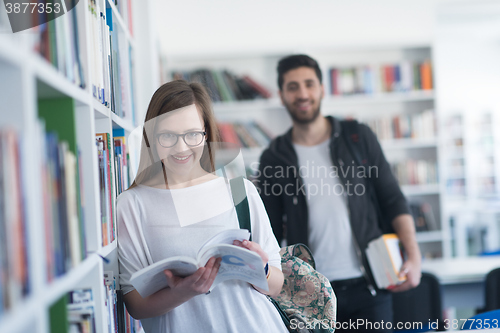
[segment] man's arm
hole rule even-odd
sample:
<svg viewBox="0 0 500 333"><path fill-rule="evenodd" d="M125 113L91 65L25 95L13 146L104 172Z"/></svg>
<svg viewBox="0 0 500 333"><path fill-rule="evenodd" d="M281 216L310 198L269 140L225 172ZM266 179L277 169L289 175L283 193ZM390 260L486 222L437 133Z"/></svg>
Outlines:
<svg viewBox="0 0 500 333"><path fill-rule="evenodd" d="M421 254L416 238L416 232L413 217L408 214L402 214L395 217L392 222L392 225L400 240L404 248L407 255L407 259L403 264L401 269L400 276L406 275L406 281L399 285L391 289L391 291L396 292L406 291L419 285L421 276Z"/></svg>
<svg viewBox="0 0 500 333"><path fill-rule="evenodd" d="M370 161L378 168L376 176L371 179L374 186L376 195L383 215L390 219L393 228L400 240L407 254L407 259L403 264L400 275L406 275L407 279L404 283L393 288L392 291L397 292L404 291L416 287L420 283L421 271L421 253L416 238L416 232L413 218L409 213L408 205L396 179L391 170L390 166L385 157L378 141L374 133L366 125L360 125L360 130L364 131L365 144L367 145L370 156Z"/></svg>

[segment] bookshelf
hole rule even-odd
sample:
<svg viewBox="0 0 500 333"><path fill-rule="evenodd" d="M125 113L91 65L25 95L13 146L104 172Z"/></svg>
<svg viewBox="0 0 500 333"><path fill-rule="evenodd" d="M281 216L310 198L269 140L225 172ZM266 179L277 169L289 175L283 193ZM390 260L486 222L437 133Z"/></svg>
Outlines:
<svg viewBox="0 0 500 333"><path fill-rule="evenodd" d="M150 61L153 54L157 54L148 22L151 5L134 0L81 0L72 10L43 26L12 34L4 6L0 6L0 128L0 205L11 208L8 212L1 209L0 228L1 245L0 253L0 332L79 332L90 322L94 323L96 332L115 332L114 289L118 289L118 272L116 240L104 241L103 222L113 228L113 212L103 221L96 134L107 133L110 138L129 134L143 116L146 102L159 83L159 77ZM114 187L116 168L110 169L110 186ZM116 160L113 143L110 162L113 166ZM140 331L136 323L130 323L133 332ZM140 64L147 57L149 71ZM69 305L67 295L71 292L72 297ZM75 309L85 314L74 315ZM130 321L120 309L125 321ZM14 265L13 259L22 259ZM115 198L109 197L112 206Z"/></svg>
<svg viewBox="0 0 500 333"><path fill-rule="evenodd" d="M439 131L435 128L436 116L434 111L435 91L430 87L423 89L414 89L410 83L395 85L391 88L383 84L372 84L390 67L409 68L415 64L430 64L433 57L431 47L427 45L390 45L392 46L340 49L326 51L306 52L318 61L322 69L325 94L321 108L323 114L343 118L352 117L370 125L379 137L385 154L391 164L403 164L399 169L413 168L405 165L409 159L426 161L434 176L419 182L399 179L403 190L410 202L429 204L434 221L428 231L420 231L417 236L423 255L427 257L443 257L443 240L441 221L441 195L439 178L437 174L439 154ZM193 71L199 68L218 70L226 69L238 75L248 75L254 78L271 92L271 98L245 101L214 102L214 110L219 121L236 123L255 121L267 128L274 135L283 134L291 125L291 120L278 97L276 68L278 60L289 53L254 56L248 55L212 58L170 58L167 74L177 71ZM384 121L386 126L392 127L393 119L406 117L415 119L425 112L426 124L431 124L434 130L424 134L411 133L405 136L385 133L387 129L376 130L376 122ZM242 155L249 174L257 170L258 160L265 147L242 148ZM371 85L356 82L356 76L362 71L366 77L371 77ZM336 81L332 77L332 68L346 76ZM430 171L424 172L423 179ZM420 124L420 128L429 126Z"/></svg>
<svg viewBox="0 0 500 333"><path fill-rule="evenodd" d="M500 107L495 87L500 83L500 48L497 43L499 23L490 16L500 13L499 3L482 1L476 2L470 1L462 3L439 5L437 13L436 38L434 42L437 86L439 93L436 100L440 130L443 134L439 143L441 151L439 164L442 165L440 186L444 199L442 222L449 239L445 250L448 257L463 257L495 252L500 249L500 209L499 204L500 186L499 169L500 154L498 129L500 125L499 111Z"/></svg>

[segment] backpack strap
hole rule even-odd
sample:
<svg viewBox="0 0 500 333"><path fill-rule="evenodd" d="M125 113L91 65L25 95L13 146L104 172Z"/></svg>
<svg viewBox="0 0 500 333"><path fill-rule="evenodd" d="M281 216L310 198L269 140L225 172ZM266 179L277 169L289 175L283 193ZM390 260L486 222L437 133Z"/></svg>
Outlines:
<svg viewBox="0 0 500 333"><path fill-rule="evenodd" d="M243 175L229 180L230 185L232 197L235 207L237 214L239 225L241 229L246 229L251 233L251 226L250 213L248 199L246 195L245 185ZM250 239L251 241L251 234Z"/></svg>
<svg viewBox="0 0 500 333"><path fill-rule="evenodd" d="M341 123L342 133L344 137L344 140L349 151L353 157L357 165L361 166L367 162L366 157L364 160L362 156L366 156L366 150L364 146L359 143L360 139L359 128L359 122L355 120L342 120Z"/></svg>

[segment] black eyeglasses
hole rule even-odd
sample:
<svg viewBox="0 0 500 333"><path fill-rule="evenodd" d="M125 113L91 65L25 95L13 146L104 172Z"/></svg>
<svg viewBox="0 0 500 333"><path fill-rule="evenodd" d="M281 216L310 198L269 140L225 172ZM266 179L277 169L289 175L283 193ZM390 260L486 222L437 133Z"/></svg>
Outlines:
<svg viewBox="0 0 500 333"><path fill-rule="evenodd" d="M170 148L176 145L179 137L182 137L187 146L192 147L197 146L201 144L207 132L201 131L193 131L182 134L178 134L167 132L158 134L157 137L158 142L162 147L166 148Z"/></svg>

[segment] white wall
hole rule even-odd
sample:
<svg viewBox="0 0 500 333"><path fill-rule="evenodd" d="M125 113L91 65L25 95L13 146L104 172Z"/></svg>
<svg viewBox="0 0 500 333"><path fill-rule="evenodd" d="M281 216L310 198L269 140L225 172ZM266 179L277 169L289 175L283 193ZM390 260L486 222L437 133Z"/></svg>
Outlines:
<svg viewBox="0 0 500 333"><path fill-rule="evenodd" d="M156 12L155 23L163 51L169 57L201 57L227 55L287 53L296 51L327 50L334 48L344 48L401 45L430 45L434 34L436 4L444 2L449 2L454 0L254 0L250 1L218 0L179 0L173 1L155 0Z"/></svg>

